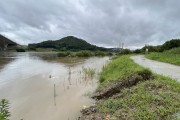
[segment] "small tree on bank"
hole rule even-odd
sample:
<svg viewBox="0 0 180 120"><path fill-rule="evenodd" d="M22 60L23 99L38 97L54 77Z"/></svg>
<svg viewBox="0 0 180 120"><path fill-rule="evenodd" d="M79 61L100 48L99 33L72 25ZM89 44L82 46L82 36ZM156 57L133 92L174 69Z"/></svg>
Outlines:
<svg viewBox="0 0 180 120"><path fill-rule="evenodd" d="M8 119L10 116L9 108L9 104L8 100L4 99L0 100L0 120L10 120Z"/></svg>

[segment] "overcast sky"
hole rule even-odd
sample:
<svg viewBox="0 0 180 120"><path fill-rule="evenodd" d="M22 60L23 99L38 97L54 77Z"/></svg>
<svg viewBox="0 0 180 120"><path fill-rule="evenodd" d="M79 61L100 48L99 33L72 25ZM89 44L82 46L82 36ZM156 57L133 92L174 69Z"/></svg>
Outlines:
<svg viewBox="0 0 180 120"><path fill-rule="evenodd" d="M173 38L180 38L180 0L0 0L0 33L13 40L21 44L35 43L46 40L54 40L59 39L66 36L75 36L83 39L93 44L106 47L116 47L122 42L124 42L125 47L134 48L141 47L145 45L145 44L156 45L164 43L164 42Z"/></svg>

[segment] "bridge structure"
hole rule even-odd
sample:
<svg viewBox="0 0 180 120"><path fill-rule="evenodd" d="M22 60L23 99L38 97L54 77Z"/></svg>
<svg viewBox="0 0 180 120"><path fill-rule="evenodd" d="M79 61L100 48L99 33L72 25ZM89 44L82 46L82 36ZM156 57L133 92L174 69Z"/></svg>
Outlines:
<svg viewBox="0 0 180 120"><path fill-rule="evenodd" d="M0 34L0 51L5 51L10 48L15 48L19 45L17 43Z"/></svg>

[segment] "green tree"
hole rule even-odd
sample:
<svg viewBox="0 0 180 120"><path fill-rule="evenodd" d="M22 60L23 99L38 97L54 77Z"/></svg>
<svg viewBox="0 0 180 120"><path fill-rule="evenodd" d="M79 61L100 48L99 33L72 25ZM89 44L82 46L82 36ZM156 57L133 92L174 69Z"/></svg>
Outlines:
<svg viewBox="0 0 180 120"><path fill-rule="evenodd" d="M131 54L133 52L129 49L122 49L118 54L118 55L122 55Z"/></svg>
<svg viewBox="0 0 180 120"><path fill-rule="evenodd" d="M163 44L161 48L164 50L168 50L176 47L180 47L180 39L173 39L169 41L168 41Z"/></svg>

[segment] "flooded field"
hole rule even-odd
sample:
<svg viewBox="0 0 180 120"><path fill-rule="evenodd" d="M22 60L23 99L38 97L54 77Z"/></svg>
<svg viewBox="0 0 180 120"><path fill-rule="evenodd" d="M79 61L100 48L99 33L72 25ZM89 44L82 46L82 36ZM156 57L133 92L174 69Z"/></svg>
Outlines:
<svg viewBox="0 0 180 120"><path fill-rule="evenodd" d="M92 92L96 89L97 85L98 74L103 66L108 61L108 57L99 58L95 57L85 59L75 58L57 58L55 53L6 53L0 55L0 99L5 98L9 100L10 104L10 108L11 116L10 120L62 120L73 120L77 119L80 114L80 110L84 107L87 107L93 104L95 102L89 98Z"/></svg>

